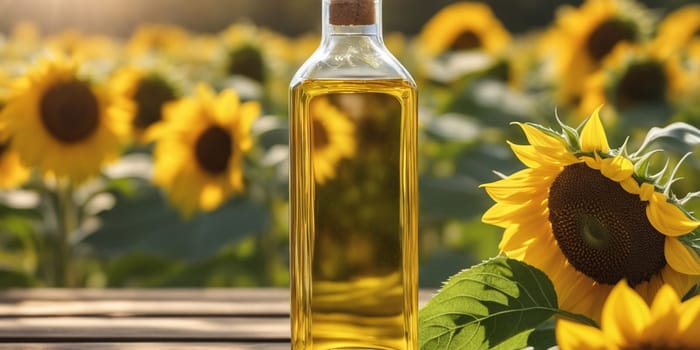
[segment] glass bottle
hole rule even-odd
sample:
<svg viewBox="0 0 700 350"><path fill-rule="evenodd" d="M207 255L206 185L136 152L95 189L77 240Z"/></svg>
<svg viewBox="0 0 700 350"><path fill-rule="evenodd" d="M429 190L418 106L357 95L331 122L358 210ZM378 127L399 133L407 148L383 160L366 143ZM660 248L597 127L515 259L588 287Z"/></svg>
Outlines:
<svg viewBox="0 0 700 350"><path fill-rule="evenodd" d="M417 87L411 76L386 48L382 39L381 0L322 0L323 33L320 47L299 69L290 84L290 257L292 349L417 349L417 292L418 286L417 229L418 211L416 158L417 138Z"/></svg>

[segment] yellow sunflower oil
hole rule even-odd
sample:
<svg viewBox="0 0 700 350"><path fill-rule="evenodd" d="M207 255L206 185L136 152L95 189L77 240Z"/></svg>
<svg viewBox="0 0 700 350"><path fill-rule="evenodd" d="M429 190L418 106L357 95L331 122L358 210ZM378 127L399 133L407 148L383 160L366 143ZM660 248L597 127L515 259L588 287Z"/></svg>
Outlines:
<svg viewBox="0 0 700 350"><path fill-rule="evenodd" d="M416 155L417 141L417 90L413 79L384 46L381 35L381 0L323 0L323 38L320 47L299 70L290 85L290 257L292 350L360 349L417 349L417 217L418 209Z"/></svg>

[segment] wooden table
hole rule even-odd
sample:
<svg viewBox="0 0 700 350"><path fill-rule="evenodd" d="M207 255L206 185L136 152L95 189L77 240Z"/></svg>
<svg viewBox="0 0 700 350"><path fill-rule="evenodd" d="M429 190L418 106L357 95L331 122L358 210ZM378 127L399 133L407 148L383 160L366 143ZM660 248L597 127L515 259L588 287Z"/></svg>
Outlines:
<svg viewBox="0 0 700 350"><path fill-rule="evenodd" d="M0 291L0 349L73 349L77 350L128 349L150 350L157 349L228 349L232 350L255 349L289 349L289 291L284 289L12 289ZM433 291L421 291L421 303L425 302Z"/></svg>

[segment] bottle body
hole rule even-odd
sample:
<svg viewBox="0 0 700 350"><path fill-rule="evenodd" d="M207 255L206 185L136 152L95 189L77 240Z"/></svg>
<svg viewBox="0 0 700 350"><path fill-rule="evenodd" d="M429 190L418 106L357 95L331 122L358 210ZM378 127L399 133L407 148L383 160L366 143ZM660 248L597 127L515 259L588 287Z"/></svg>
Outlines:
<svg viewBox="0 0 700 350"><path fill-rule="evenodd" d="M418 209L416 156L417 146L417 88L411 77L384 47L381 37L379 0L323 0L324 34L320 48L299 70L290 85L290 259L292 350L357 349L417 349L417 294L418 278L417 223ZM375 18L361 17L368 8ZM344 17L346 10L361 19ZM335 4L341 12L329 11Z"/></svg>
<svg viewBox="0 0 700 350"><path fill-rule="evenodd" d="M291 228L292 340L294 349L327 349L350 348L381 349L416 349L417 289L417 228L415 86L409 81L398 79L381 80L306 80L292 88L291 153Z"/></svg>

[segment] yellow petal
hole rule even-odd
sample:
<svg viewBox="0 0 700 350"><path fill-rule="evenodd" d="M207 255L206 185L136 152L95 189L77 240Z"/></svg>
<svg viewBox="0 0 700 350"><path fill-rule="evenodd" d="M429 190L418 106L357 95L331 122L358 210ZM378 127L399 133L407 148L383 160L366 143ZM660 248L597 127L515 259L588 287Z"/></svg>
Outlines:
<svg viewBox="0 0 700 350"><path fill-rule="evenodd" d="M199 200L201 208L206 211L210 211L215 209L219 207L225 198L225 194L223 188L212 183L205 185L202 189Z"/></svg>
<svg viewBox="0 0 700 350"><path fill-rule="evenodd" d="M547 195L547 189L555 177L542 172L536 172L529 168L520 171L504 179L479 186L484 188L491 198L498 202L521 203L526 202L536 197L541 198Z"/></svg>
<svg viewBox="0 0 700 350"><path fill-rule="evenodd" d="M619 155L613 158L607 158L602 160L600 169L602 174L613 181L620 182L631 177L633 173L634 167L631 161L623 156Z"/></svg>
<svg viewBox="0 0 700 350"><path fill-rule="evenodd" d="M599 170L600 170L601 165L598 157L596 153L596 158L584 157L581 158L586 164L588 168Z"/></svg>
<svg viewBox="0 0 700 350"><path fill-rule="evenodd" d="M244 188L243 178L242 163L242 158L240 154L234 154L229 161L228 182L231 189L235 192L241 192Z"/></svg>
<svg viewBox="0 0 700 350"><path fill-rule="evenodd" d="M639 194L641 189L639 185L634 178L630 177L620 182L620 184L624 190L631 194Z"/></svg>
<svg viewBox="0 0 700 350"><path fill-rule="evenodd" d="M545 215L545 209L546 205L542 202L525 202L520 204L500 203L496 203L483 214L482 219L483 222L504 228L515 222L519 222L525 219L532 218L539 218Z"/></svg>
<svg viewBox="0 0 700 350"><path fill-rule="evenodd" d="M261 106L258 102L254 101L250 101L245 103L240 106L239 115L238 128L244 132L248 133L249 132L254 121L258 118L261 113Z"/></svg>
<svg viewBox="0 0 700 350"><path fill-rule="evenodd" d="M501 179L496 181L480 185L481 188L515 189L525 187L534 188L538 188L545 192L544 188L548 188L547 184L552 181L560 173L558 172L536 171L530 168L526 168L510 175L506 178Z"/></svg>
<svg viewBox="0 0 700 350"><path fill-rule="evenodd" d="M639 186L639 190L638 192L642 201L650 201L655 191L656 193L654 185L647 183L643 183Z"/></svg>
<svg viewBox="0 0 700 350"><path fill-rule="evenodd" d="M607 335L617 344L628 344L641 337L645 327L650 322L650 310L645 302L634 290L630 288L624 279L615 286L604 304L602 318L602 330Z"/></svg>
<svg viewBox="0 0 700 350"><path fill-rule="evenodd" d="M517 123L517 125L521 127L528 141L531 145L549 148L561 149L563 151L567 150L565 144L559 139L555 137L549 135L537 128L531 125L523 123Z"/></svg>
<svg viewBox="0 0 700 350"><path fill-rule="evenodd" d="M245 152L251 149L253 145L253 139L251 136L250 131L253 124L260 114L261 110L260 104L256 102L246 102L239 107L237 118L233 132L235 132L234 137L235 142L237 142L240 149Z"/></svg>
<svg viewBox="0 0 700 350"><path fill-rule="evenodd" d="M666 237L664 250L666 259L669 265L675 270L682 273L690 275L700 275L700 259L695 252L694 252L679 240L673 237Z"/></svg>
<svg viewBox="0 0 700 350"><path fill-rule="evenodd" d="M508 142L512 150L521 162L530 168L538 168L542 167L559 168L579 161L576 157L567 152L558 152L554 150L528 145L519 145Z"/></svg>
<svg viewBox="0 0 700 350"><path fill-rule="evenodd" d="M216 103L214 106L214 118L220 125L227 126L232 124L234 117L238 110L240 103L237 93L232 89L224 89L219 95L216 99Z"/></svg>
<svg viewBox="0 0 700 350"><path fill-rule="evenodd" d="M668 340L673 339L677 336L678 330L678 324L680 300L674 289L669 285L663 285L656 294L651 305L651 321L643 335L644 339L649 343L659 343L660 340Z"/></svg>
<svg viewBox="0 0 700 350"><path fill-rule="evenodd" d="M680 316L678 321L680 334L678 338L679 342L690 349L696 349L700 348L700 296L696 296L683 303L680 307Z"/></svg>
<svg viewBox="0 0 700 350"><path fill-rule="evenodd" d="M206 102L205 104L210 104L214 98L214 94L212 90L207 84L203 83L198 83L196 87L196 94L199 99Z"/></svg>
<svg viewBox="0 0 700 350"><path fill-rule="evenodd" d="M609 146L603 125L600 119L599 112L601 107L598 107L593 113L587 121L581 133L581 145L582 151L587 151L592 152L594 151L609 152Z"/></svg>
<svg viewBox="0 0 700 350"><path fill-rule="evenodd" d="M497 203L493 205L493 206L486 210L482 216L482 222L493 225L505 228L509 226L512 221L512 213L519 209L521 207L514 204L506 203ZM317 171L316 166L315 166L313 171Z"/></svg>
<svg viewBox="0 0 700 350"><path fill-rule="evenodd" d="M661 270L661 276L663 283L668 284L680 295L683 295L689 291L696 283L700 281L700 276L695 276L684 274L674 269L668 264Z"/></svg>
<svg viewBox="0 0 700 350"><path fill-rule="evenodd" d="M604 334L599 329L564 319L557 320L556 329L556 337L558 346L562 350L578 350L582 349L595 350L601 350L614 349L614 346L608 342Z"/></svg>
<svg viewBox="0 0 700 350"><path fill-rule="evenodd" d="M514 203L514 204L526 202L534 198L539 198L544 199L545 192L543 193L537 189L528 188L516 189L509 189L493 187L487 187L486 190L487 194L493 199L498 202L503 202Z"/></svg>
<svg viewBox="0 0 700 350"><path fill-rule="evenodd" d="M530 168L537 168L542 166L542 155L536 151L535 147L528 145L519 145L508 142L512 150L516 156L522 163Z"/></svg>
<svg viewBox="0 0 700 350"><path fill-rule="evenodd" d="M700 226L700 222L690 218L679 208L675 204L668 202L664 194L655 191L651 196L646 209L647 217L654 228L658 231L668 236L680 236L688 233Z"/></svg>

